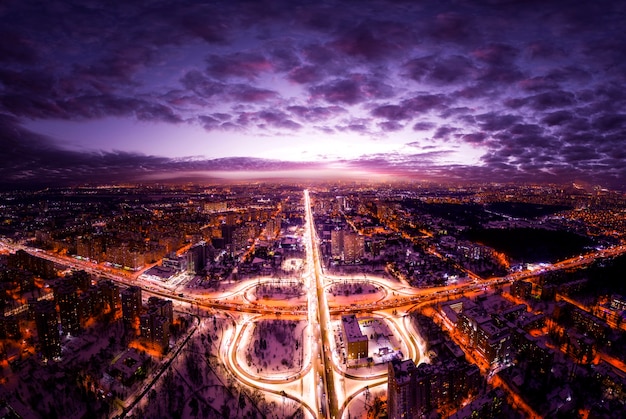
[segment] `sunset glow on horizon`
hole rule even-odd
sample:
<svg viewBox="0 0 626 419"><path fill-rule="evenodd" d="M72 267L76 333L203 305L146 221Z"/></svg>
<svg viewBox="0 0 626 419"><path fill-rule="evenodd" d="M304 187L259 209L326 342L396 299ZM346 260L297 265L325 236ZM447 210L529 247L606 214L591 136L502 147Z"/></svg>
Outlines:
<svg viewBox="0 0 626 419"><path fill-rule="evenodd" d="M570 182L577 179L620 189L624 185L626 156L622 151L626 132L624 34L618 17L624 13L623 4L609 1L577 3L575 9L565 2L535 3L508 1L451 2L413 2L370 0L354 4L332 1L311 4L291 1L217 2L210 5L193 2L114 6L98 1L81 7L66 3L8 1L0 10L2 66L0 73L0 134L6 147L1 172L6 183L26 185L43 181L57 183L169 177L173 173L204 171L251 173L291 171L296 167L345 167L349 170L407 176L430 173L451 180L475 181Z"/></svg>

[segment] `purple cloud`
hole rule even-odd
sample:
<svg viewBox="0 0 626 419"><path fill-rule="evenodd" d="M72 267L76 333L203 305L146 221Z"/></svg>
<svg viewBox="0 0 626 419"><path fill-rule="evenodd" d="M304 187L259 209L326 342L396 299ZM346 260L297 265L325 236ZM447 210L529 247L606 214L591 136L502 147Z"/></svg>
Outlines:
<svg viewBox="0 0 626 419"><path fill-rule="evenodd" d="M362 23L358 26L343 33L334 41L330 45L341 53L352 57L364 59L370 61L378 60L390 54L394 53L400 49L399 44L406 42L406 35L407 31L404 25L397 25L399 23L370 21Z"/></svg>
<svg viewBox="0 0 626 419"><path fill-rule="evenodd" d="M404 120L412 118L413 113L410 109L397 105L384 105L373 109L372 114L373 116L395 121L400 120Z"/></svg>
<svg viewBox="0 0 626 419"><path fill-rule="evenodd" d="M316 66L306 65L308 66L301 66L294 69L289 73L288 78L292 81L301 84L308 84L318 82L324 78L326 74L322 67Z"/></svg>
<svg viewBox="0 0 626 419"><path fill-rule="evenodd" d="M389 98L393 93L393 88L389 85L370 75L358 74L352 74L347 78L335 79L326 83L311 86L308 90L314 99L321 99L329 103L338 104L354 105L361 102Z"/></svg>
<svg viewBox="0 0 626 419"><path fill-rule="evenodd" d="M276 92L268 89L258 88L250 85L238 84L227 87L227 95L237 102L266 102L278 98L279 94Z"/></svg>
<svg viewBox="0 0 626 419"><path fill-rule="evenodd" d="M299 119L309 122L323 122L346 112L346 110L338 106L323 107L317 106L312 107L300 106L290 106L286 109Z"/></svg>
<svg viewBox="0 0 626 419"><path fill-rule="evenodd" d="M231 130L230 134L254 139L256 135L315 133L332 136L342 132L377 135L377 141L388 141L390 150L401 150L408 131L428 133L431 146L451 150L460 143L479 145L486 153L480 167L438 166L430 159L430 167L397 151L362 159L365 167L385 166L398 172L421 172L453 179L556 179L567 176L616 184L624 172L623 140L626 136L626 51L626 35L618 18L625 12L621 2L602 0L572 4L560 1L546 3L490 0L472 2L402 1L323 2L218 0L212 3L133 2L117 8L98 0L85 3L33 1L8 1L0 7L0 113L3 117L3 149L30 151L35 159L13 157L8 163L18 177L28 178L28 173L67 180L70 172L95 174L91 167L129 175L133 162L157 170L188 165L163 157L148 157L131 153L72 154L53 146L64 141L88 150L108 149L106 144L86 139L41 137L25 128L31 124L78 122L85 125L100 119L161 122L174 125L195 124L209 130ZM27 139L22 149L17 139Z"/></svg>
<svg viewBox="0 0 626 419"><path fill-rule="evenodd" d="M458 128L449 126L440 126L436 131L433 137L434 138L438 140L442 140L446 141L450 139L451 134L452 134L458 131Z"/></svg>
<svg viewBox="0 0 626 419"><path fill-rule="evenodd" d="M476 78L478 74L478 69L470 58L460 55L442 56L429 56L412 59L403 65L407 72L407 76L417 81L421 81L431 83L437 85L445 85L453 83L465 83Z"/></svg>
<svg viewBox="0 0 626 419"><path fill-rule="evenodd" d="M381 130L385 132L390 132L399 131L404 128L404 125L396 121L386 121L382 122L379 122L378 125Z"/></svg>
<svg viewBox="0 0 626 419"><path fill-rule="evenodd" d="M31 65L35 64L39 55L36 49L29 40L23 37L18 33L6 29L4 30L0 30L0 62L6 65L16 64Z"/></svg>
<svg viewBox="0 0 626 419"><path fill-rule="evenodd" d="M487 137L485 133L472 133L468 134L461 135L461 139L465 142L472 143L480 143L484 142Z"/></svg>
<svg viewBox="0 0 626 419"><path fill-rule="evenodd" d="M200 71L195 70L187 73L182 77L181 82L184 87L190 90L197 95L204 98L209 98L222 93L225 88L224 84L206 78Z"/></svg>
<svg viewBox="0 0 626 419"><path fill-rule="evenodd" d="M453 11L449 11L438 14L431 23L430 34L433 37L438 40L443 41L462 43L469 42L475 37L475 32L472 31L472 26L471 19L466 15Z"/></svg>
<svg viewBox="0 0 626 419"><path fill-rule="evenodd" d="M428 122L418 122L413 125L413 130L416 131L427 131L434 128L436 126L434 123Z"/></svg>
<svg viewBox="0 0 626 419"><path fill-rule="evenodd" d="M471 55L480 61L482 61L494 66L510 65L517 57L519 53L516 47L504 44L490 44L486 46L478 48L471 52Z"/></svg>
<svg viewBox="0 0 626 419"><path fill-rule="evenodd" d="M280 112L267 111L263 111L258 114L258 118L262 121L261 127L264 127L265 125L277 128L282 128L286 129L295 130L302 128L301 125L289 119L288 115L284 113Z"/></svg>
<svg viewBox="0 0 626 419"><path fill-rule="evenodd" d="M212 77L218 79L227 79L233 77L245 78L251 80L256 78L264 73L274 71L274 66L271 61L259 54L251 53L236 53L225 56L213 55L207 58L207 73Z"/></svg>
<svg viewBox="0 0 626 419"><path fill-rule="evenodd" d="M355 104L363 100L364 96L360 85L355 80L347 79L340 79L328 83L315 86L310 89L311 94L315 97L319 97L327 102L332 103Z"/></svg>

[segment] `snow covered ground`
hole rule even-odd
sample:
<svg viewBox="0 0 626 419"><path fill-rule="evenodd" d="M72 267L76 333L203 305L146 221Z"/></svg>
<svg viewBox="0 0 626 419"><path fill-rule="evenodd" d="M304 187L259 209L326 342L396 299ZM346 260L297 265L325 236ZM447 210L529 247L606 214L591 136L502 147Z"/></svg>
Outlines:
<svg viewBox="0 0 626 419"><path fill-rule="evenodd" d="M239 346L246 348L245 352L241 350L238 354L242 359L238 359L239 365L243 367L247 366L248 372L253 375L261 374L266 377L286 377L296 374L301 371L304 357L303 338L306 321L284 320L260 320L247 328Z"/></svg>

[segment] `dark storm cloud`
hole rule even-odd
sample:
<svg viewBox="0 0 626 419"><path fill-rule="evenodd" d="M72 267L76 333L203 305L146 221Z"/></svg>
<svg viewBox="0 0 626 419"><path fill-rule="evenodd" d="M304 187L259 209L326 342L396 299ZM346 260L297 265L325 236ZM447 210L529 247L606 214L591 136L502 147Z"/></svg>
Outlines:
<svg viewBox="0 0 626 419"><path fill-rule="evenodd" d="M565 52L562 50L557 48L553 45L541 40L536 41L532 41L527 44L525 48L525 52L530 58L538 60L547 59L562 58L566 56Z"/></svg>
<svg viewBox="0 0 626 419"><path fill-rule="evenodd" d="M623 132L626 131L626 114L609 114L600 116L592 122L592 127L602 132L610 132L614 131L619 130Z"/></svg>
<svg viewBox="0 0 626 419"><path fill-rule="evenodd" d="M193 70L188 72L182 77L181 82L184 87L202 98L209 98L223 93L226 87L224 83L213 80L206 77L199 70Z"/></svg>
<svg viewBox="0 0 626 419"><path fill-rule="evenodd" d="M476 49L471 52L471 55L480 61L487 63L493 66L501 66L510 65L517 57L519 53L516 47L504 44L489 44L489 45Z"/></svg>
<svg viewBox="0 0 626 419"><path fill-rule="evenodd" d="M522 98L511 99L505 103L512 108L519 108L525 106L537 111L544 111L550 109L568 107L575 105L576 99L573 93L559 90L546 92Z"/></svg>
<svg viewBox="0 0 626 419"><path fill-rule="evenodd" d="M332 103L355 104L364 100L365 97L360 84L357 81L349 79L343 79L339 80L335 80L328 83L315 86L310 89L311 94L316 97L320 97L327 102Z"/></svg>
<svg viewBox="0 0 626 419"><path fill-rule="evenodd" d="M30 65L35 64L39 54L36 49L28 39L24 38L18 33L13 32L9 30L0 30L0 63L7 64L15 64Z"/></svg>
<svg viewBox="0 0 626 419"><path fill-rule="evenodd" d="M39 96L47 94L55 87L55 82L53 76L39 71L29 69L25 70L17 70L5 68L0 68L0 84L3 85L3 93L17 95Z"/></svg>
<svg viewBox="0 0 626 419"><path fill-rule="evenodd" d="M531 91L551 90L556 89L559 87L558 83L553 80L546 77L533 77L525 80L521 80L518 84L521 89L525 91Z"/></svg>
<svg viewBox="0 0 626 419"><path fill-rule="evenodd" d="M491 112L486 114L476 115L476 119L479 125L483 130L488 131L499 131L508 129L516 123L521 120L521 117L517 115L505 114L503 115Z"/></svg>
<svg viewBox="0 0 626 419"><path fill-rule="evenodd" d="M469 79L473 79L477 73L477 69L473 62L470 58L458 55L443 57L431 56L415 58L403 65L407 72L407 76L417 81L422 81L432 83L438 85L445 85L453 83L465 82Z"/></svg>
<svg viewBox="0 0 626 419"><path fill-rule="evenodd" d="M542 122L549 126L558 126L568 122L572 120L574 116L573 112L566 110L559 110L561 111L552 112L547 114L542 118Z"/></svg>
<svg viewBox="0 0 626 419"><path fill-rule="evenodd" d="M307 44L308 45L303 46L303 55L306 61L314 65L323 66L334 66L339 61L343 61L343 58L337 55L337 53L330 48L326 46L317 43Z"/></svg>
<svg viewBox="0 0 626 419"><path fill-rule="evenodd" d="M393 22L363 22L358 26L340 35L331 45L341 53L350 56L360 58L371 61L380 59L395 52L399 49L398 43L402 43L406 42L406 35L408 31L403 26Z"/></svg>
<svg viewBox="0 0 626 419"><path fill-rule="evenodd" d="M220 13L218 9L209 5L193 4L178 8L178 7L167 10L166 13L172 12L173 26L182 29L183 33L193 38L199 38L211 44L222 44L226 42L228 38L230 23L226 17ZM157 19L165 17L157 13Z"/></svg>
<svg viewBox="0 0 626 419"><path fill-rule="evenodd" d="M159 121L169 123L177 123L182 122L182 118L169 107L154 101L141 98L116 96L112 95L88 95L80 96L61 101L56 101L32 95L5 94L0 96L0 104L4 108L11 109L14 113L31 118L77 120L87 120L103 118L108 116L121 117L131 117L144 121Z"/></svg>
<svg viewBox="0 0 626 419"><path fill-rule="evenodd" d="M249 79L253 79L259 76L263 73L272 71L274 66L270 60L260 54L254 53L236 53L225 56L213 55L206 59L208 63L207 72L211 77L218 79L228 79L232 77L237 77Z"/></svg>
<svg viewBox="0 0 626 419"><path fill-rule="evenodd" d="M273 46L271 45L268 53L271 64L274 70L280 72L287 72L293 70L301 65L301 59L294 49L293 45L279 45Z"/></svg>
<svg viewBox="0 0 626 419"><path fill-rule="evenodd" d="M472 22L468 15L464 15L454 11L447 11L436 15L433 21L429 22L429 34L434 38L438 40L459 43L470 43L476 36Z"/></svg>
<svg viewBox="0 0 626 419"><path fill-rule="evenodd" d="M269 89L259 88L252 84L241 83L237 82L231 83L216 80L208 77L198 70L192 70L187 73L181 78L181 82L186 89L201 98L210 100L214 102L232 101L239 102L263 102L280 97L278 93ZM247 74L248 70L243 71L239 75Z"/></svg>
<svg viewBox="0 0 626 419"><path fill-rule="evenodd" d="M568 82L577 84L580 86L584 86L585 83L589 83L592 79L592 75L586 70L582 68L574 66L566 66L562 67L557 67L546 73L545 77L549 80L559 83L568 83Z"/></svg>
<svg viewBox="0 0 626 419"><path fill-rule="evenodd" d="M394 127L400 127L398 121L411 120L422 115L425 115L432 111L445 110L452 99L444 95L420 94L405 100L396 105L391 104L387 104L375 107L371 112L372 116L377 118L386 119L381 123L395 122Z"/></svg>
<svg viewBox="0 0 626 419"><path fill-rule="evenodd" d="M102 58L94 63L86 66L76 66L73 71L72 77L81 80L96 80L101 83L106 83L107 85L118 84L122 85L127 84L133 84L132 79L136 73L151 63L155 58L157 54L153 48L140 45L124 45L113 51L103 54Z"/></svg>
<svg viewBox="0 0 626 419"><path fill-rule="evenodd" d="M122 97L110 95L99 95L95 96L82 96L70 99L56 104L61 109L58 117L62 117L66 119L96 119L111 116L121 117L128 116L135 116L138 120L155 121L161 121L171 123L177 123L182 122L181 118L173 112L171 108L149 100L132 97Z"/></svg>
<svg viewBox="0 0 626 419"><path fill-rule="evenodd" d="M152 171L178 169L192 163L126 153L79 153L64 150L55 145L64 141L34 134L23 127L30 121L89 121L111 117L176 124L197 124L210 131L229 130L256 133L320 131L354 133L389 141L390 149L411 141L419 131L432 133L432 146L451 147L466 144L484 149L480 167L436 166L436 157L400 156L395 151L366 158L359 162L368 168L385 167L413 174L413 168L451 179L501 179L552 180L576 178L622 186L626 157L622 152L626 134L626 35L623 29L624 3L608 0L575 2L503 1L402 1L364 0L360 2L244 1L182 2L63 2L6 0L0 7L0 114L2 118L2 147L10 151L3 174L27 177L39 172L65 179L74 173L131 173L133 165ZM239 166L251 167L283 164L241 159Z"/></svg>
<svg viewBox="0 0 626 419"><path fill-rule="evenodd" d="M326 72L323 68L319 66L314 66L308 65L295 68L289 73L288 78L292 81L301 84L307 84L317 82L321 80L326 76Z"/></svg>
<svg viewBox="0 0 626 419"><path fill-rule="evenodd" d="M408 110L417 114L425 113L434 110L441 110L446 108L453 100L448 96L443 94L419 94L408 99L402 102L402 106L408 109Z"/></svg>
<svg viewBox="0 0 626 419"><path fill-rule="evenodd" d="M515 64L511 63L506 63L501 65L496 65L488 64L482 67L478 77L477 78L479 88L487 92L495 92L499 94L501 90L512 85L520 82L528 77L528 74Z"/></svg>
<svg viewBox="0 0 626 419"><path fill-rule="evenodd" d="M398 105L384 105L374 108L371 112L373 116L386 119L388 121L394 121L409 120L427 114L432 111L445 109L450 101L445 95L419 95L405 100Z"/></svg>

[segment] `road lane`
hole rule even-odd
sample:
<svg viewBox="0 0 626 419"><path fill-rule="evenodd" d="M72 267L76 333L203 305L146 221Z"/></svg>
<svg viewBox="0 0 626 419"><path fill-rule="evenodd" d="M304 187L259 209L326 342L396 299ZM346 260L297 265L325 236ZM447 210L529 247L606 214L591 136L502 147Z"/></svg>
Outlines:
<svg viewBox="0 0 626 419"><path fill-rule="evenodd" d="M330 342L328 338L329 334L328 326L330 323L330 316L324 290L323 277L321 273L321 266L319 256L318 247L315 239L316 235L312 213L309 191L305 189L304 193L305 203L305 215L308 233L308 238L307 249L310 253L313 264L313 272L316 297L311 303L316 304L316 310L320 336L319 337L322 344L320 362L318 364L319 376L323 384L323 392L319 402L320 408L320 413L327 418L336 418L338 410L337 396L335 386L335 381Z"/></svg>

